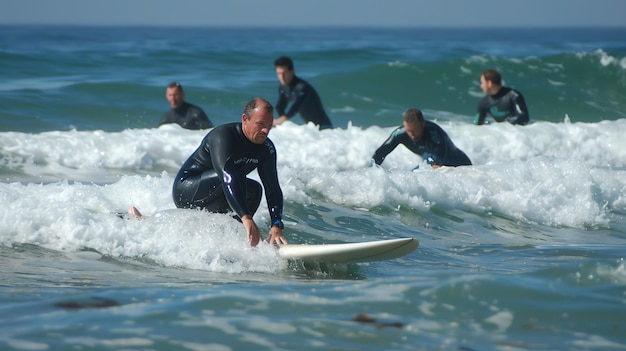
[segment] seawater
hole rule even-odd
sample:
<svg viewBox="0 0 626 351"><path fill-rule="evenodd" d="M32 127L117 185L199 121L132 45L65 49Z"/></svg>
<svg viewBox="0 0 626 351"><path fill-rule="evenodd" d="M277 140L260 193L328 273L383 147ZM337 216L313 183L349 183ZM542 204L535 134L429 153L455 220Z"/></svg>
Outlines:
<svg viewBox="0 0 626 351"><path fill-rule="evenodd" d="M626 202L625 80L626 30L619 28L591 29L530 29L198 28L1 27L0 50L0 346L7 350L317 350L623 350L624 346ZM229 216L175 208L171 198L172 177L207 132L156 125L168 107L163 92L173 79L185 85L188 100L203 107L215 124L240 120L244 103L258 95L274 101L278 90L272 60L283 53L294 57L297 73L314 84L337 128L322 131L295 118L269 133L277 148L279 177L285 196L285 234L290 242L316 244L412 237L420 240L420 247L410 255L391 261L343 265L283 261L269 245L249 248L241 225ZM366 167L373 152L401 122L402 112L410 107L422 108L428 118L438 122L475 163L470 167L431 169L418 157L399 146L380 167ZM506 124L472 125L472 119L480 96L479 73L490 66L501 70L506 83L525 93L533 123L523 127ZM148 216L143 221L116 215L134 204ZM262 227L270 225L264 202L254 218Z"/></svg>

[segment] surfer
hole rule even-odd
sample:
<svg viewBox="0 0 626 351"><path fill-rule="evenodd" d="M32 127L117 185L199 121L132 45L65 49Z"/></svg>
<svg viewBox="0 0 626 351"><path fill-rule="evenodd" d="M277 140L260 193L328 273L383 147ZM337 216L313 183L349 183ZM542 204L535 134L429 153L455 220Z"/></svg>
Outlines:
<svg viewBox="0 0 626 351"><path fill-rule="evenodd" d="M250 246L256 246L260 240L260 230L252 218L260 203L264 187L271 223L268 239L269 243L283 244L288 243L282 233L283 194L278 181L276 159L276 150L273 143L268 137L273 121L273 107L266 99L256 98L245 105L241 121L217 126L206 135L199 146L184 163L175 178L172 193L176 208L197 208L219 213L234 212L245 228ZM247 174L257 169L263 187L257 181L247 178Z"/></svg>
<svg viewBox="0 0 626 351"><path fill-rule="evenodd" d="M186 129L195 130L212 128L214 126L204 111L200 107L184 101L184 91L182 85L177 82L171 82L166 89L166 97L172 108L167 112L163 116L159 126L170 123L175 123Z"/></svg>
<svg viewBox="0 0 626 351"><path fill-rule="evenodd" d="M276 105L276 111L280 118L274 119L274 126L280 125L298 113L307 123L312 122L319 126L320 130L334 127L331 122L323 107L320 97L314 88L306 81L296 76L292 60L288 57L282 56L274 61L277 76L280 83L278 90L279 96ZM287 110L288 103L292 103L291 104Z"/></svg>
<svg viewBox="0 0 626 351"><path fill-rule="evenodd" d="M442 166L454 166L471 165L471 161L465 153L456 147L447 134L440 126L433 122L424 120L422 112L419 109L413 108L408 110L404 113L403 120L403 125L394 130L388 138L375 152L370 163L370 166L382 164L386 156L390 153L401 143L412 152L421 156L430 165L434 168Z"/></svg>
<svg viewBox="0 0 626 351"><path fill-rule="evenodd" d="M486 96L481 99L478 105L478 112L475 118L474 123L478 125L483 125L488 114L492 116L497 122L507 121L512 124L523 125L527 124L529 120L529 113L523 95L518 91L509 87L505 87L501 85L501 76L499 72L493 69L488 69L482 72L480 79L480 86Z"/></svg>

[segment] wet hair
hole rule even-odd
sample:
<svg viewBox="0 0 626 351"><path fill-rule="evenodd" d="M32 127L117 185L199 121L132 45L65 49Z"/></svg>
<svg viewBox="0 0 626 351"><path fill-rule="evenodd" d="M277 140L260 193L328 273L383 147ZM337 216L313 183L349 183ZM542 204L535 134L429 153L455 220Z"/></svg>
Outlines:
<svg viewBox="0 0 626 351"><path fill-rule="evenodd" d="M414 108L413 108L406 110L403 116L404 122L411 123L415 123L419 122L422 123L424 122L424 118L422 113L420 109Z"/></svg>
<svg viewBox="0 0 626 351"><path fill-rule="evenodd" d="M494 84L499 85L501 85L501 75L497 70L493 69L487 69L482 72L482 76L484 76L485 81L490 81Z"/></svg>
<svg viewBox="0 0 626 351"><path fill-rule="evenodd" d="M281 66L282 67L286 67L291 71L295 70L294 69L293 61L288 57L286 56L282 56L278 58L274 61L274 62L275 67Z"/></svg>
<svg viewBox="0 0 626 351"><path fill-rule="evenodd" d="M172 83L168 84L167 88L176 88L182 92L184 91L183 88L183 86L178 82L170 82Z"/></svg>
<svg viewBox="0 0 626 351"><path fill-rule="evenodd" d="M258 108L260 104L261 103L265 103L264 109L265 111L273 114L273 107L269 101L265 99L260 97L256 97L250 101L245 105L243 113L249 118L247 119L249 119L254 109Z"/></svg>

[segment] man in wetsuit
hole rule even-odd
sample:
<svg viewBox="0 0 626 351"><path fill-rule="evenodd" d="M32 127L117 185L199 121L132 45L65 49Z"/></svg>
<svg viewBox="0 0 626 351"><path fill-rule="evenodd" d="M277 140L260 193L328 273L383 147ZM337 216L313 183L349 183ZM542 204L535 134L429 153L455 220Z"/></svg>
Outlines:
<svg viewBox="0 0 626 351"><path fill-rule="evenodd" d="M255 98L246 105L240 123L231 123L218 126L209 132L198 147L182 166L175 178L172 192L175 205L179 208L198 208L217 213L226 213L232 211L244 225L250 245L255 246L259 243L261 236L253 217L260 203L263 189L259 183L246 176L256 168L265 189L265 193L271 221L268 242L282 244L288 243L282 233L283 194L278 181L276 150L272 141L267 137L273 122L273 107L265 99Z"/></svg>
<svg viewBox="0 0 626 351"><path fill-rule="evenodd" d="M404 114L403 126L395 129L389 137L375 152L370 163L371 167L374 163L380 165L388 154L392 152L401 143L412 152L420 156L435 169L441 166L454 166L471 165L471 161L465 153L456 147L447 134L442 128L433 122L429 121L425 121L422 112L418 109L414 108L407 110Z"/></svg>
<svg viewBox="0 0 626 351"><path fill-rule="evenodd" d="M283 56L276 59L274 63L280 84L278 91L279 95L278 101L276 105L276 111L280 117L274 121L274 126L279 125L291 118L297 113L304 119L306 123L311 122L319 126L320 130L325 129L332 128L332 124L323 107L320 97L314 88L306 81L296 76L292 60L288 57ZM291 101L291 104L287 110L287 107Z"/></svg>
<svg viewBox="0 0 626 351"><path fill-rule="evenodd" d="M184 101L184 91L182 85L177 82L172 82L167 86L166 93L166 98L171 105L172 109L165 113L159 125L159 126L170 123L178 123L182 128L194 130L213 128L213 125L203 110L197 106Z"/></svg>
<svg viewBox="0 0 626 351"><path fill-rule="evenodd" d="M475 118L474 123L478 125L484 124L488 114L492 116L497 122L507 121L512 124L524 125L529 122L529 113L524 98L520 92L511 88L501 86L501 76L499 72L493 69L487 69L482 74L480 80L480 86L486 96L481 99L478 106L478 112Z"/></svg>

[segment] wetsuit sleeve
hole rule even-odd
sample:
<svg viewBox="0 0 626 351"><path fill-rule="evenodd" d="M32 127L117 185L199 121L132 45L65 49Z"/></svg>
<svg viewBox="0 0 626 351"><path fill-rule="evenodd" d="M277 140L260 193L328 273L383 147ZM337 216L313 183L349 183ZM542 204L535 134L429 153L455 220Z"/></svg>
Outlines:
<svg viewBox="0 0 626 351"><path fill-rule="evenodd" d="M223 179L224 194L232 210L241 218L245 215L249 215L252 216L253 214L248 208L245 195L246 193L246 186L247 182L246 175L240 167L236 167L230 159L229 160L224 168L222 173Z"/></svg>
<svg viewBox="0 0 626 351"><path fill-rule="evenodd" d="M283 198L283 194L279 184L277 170L276 153L273 145L269 144L271 152L267 160L259 165L258 170L259 176L264 186L267 204L272 225L277 225L282 227Z"/></svg>
<svg viewBox="0 0 626 351"><path fill-rule="evenodd" d="M296 85L295 89L295 99L288 110L283 114L289 118L291 118L298 113L300 109L308 95L310 90L311 90L309 85L302 81Z"/></svg>
<svg viewBox="0 0 626 351"><path fill-rule="evenodd" d="M514 107L517 116L513 122L511 123L515 124L524 125L528 123L529 119L529 113L526 105L525 100L521 93L516 91L513 99Z"/></svg>
<svg viewBox="0 0 626 351"><path fill-rule="evenodd" d="M213 125L206 114L202 109L198 108L198 125L199 129L206 129L213 128Z"/></svg>
<svg viewBox="0 0 626 351"><path fill-rule="evenodd" d="M393 151L400 143L400 129L402 128L398 128L393 131L386 141L377 149L372 157L374 161L377 165L381 165L387 155Z"/></svg>
<svg viewBox="0 0 626 351"><path fill-rule="evenodd" d="M285 110L287 106L288 102L288 98L283 90L281 86L279 86L278 91L279 97L275 107L277 113L278 113L279 117L285 115Z"/></svg>
<svg viewBox="0 0 626 351"><path fill-rule="evenodd" d="M231 140L232 136L229 129L223 129L218 131L214 129L212 137L202 146L210 150L213 166L218 175L222 178L222 185L224 189L224 194L227 201L232 210L241 218L245 215L253 215L247 206L246 196L246 186L247 182L246 175L241 163L238 165L234 163L231 150L232 150Z"/></svg>
<svg viewBox="0 0 626 351"><path fill-rule="evenodd" d="M486 117L486 114L477 113L474 120L474 124L479 125L483 125L485 121Z"/></svg>
<svg viewBox="0 0 626 351"><path fill-rule="evenodd" d="M488 110L488 104L485 97L480 101L477 109L477 113L474 120L474 124L479 125L483 125L485 122L487 116Z"/></svg>
<svg viewBox="0 0 626 351"><path fill-rule="evenodd" d="M428 141L429 149L421 155L426 161L430 165L445 165L447 158L448 160L449 147L449 143L448 145L449 138L445 132L440 128L433 128L428 131L430 140Z"/></svg>

